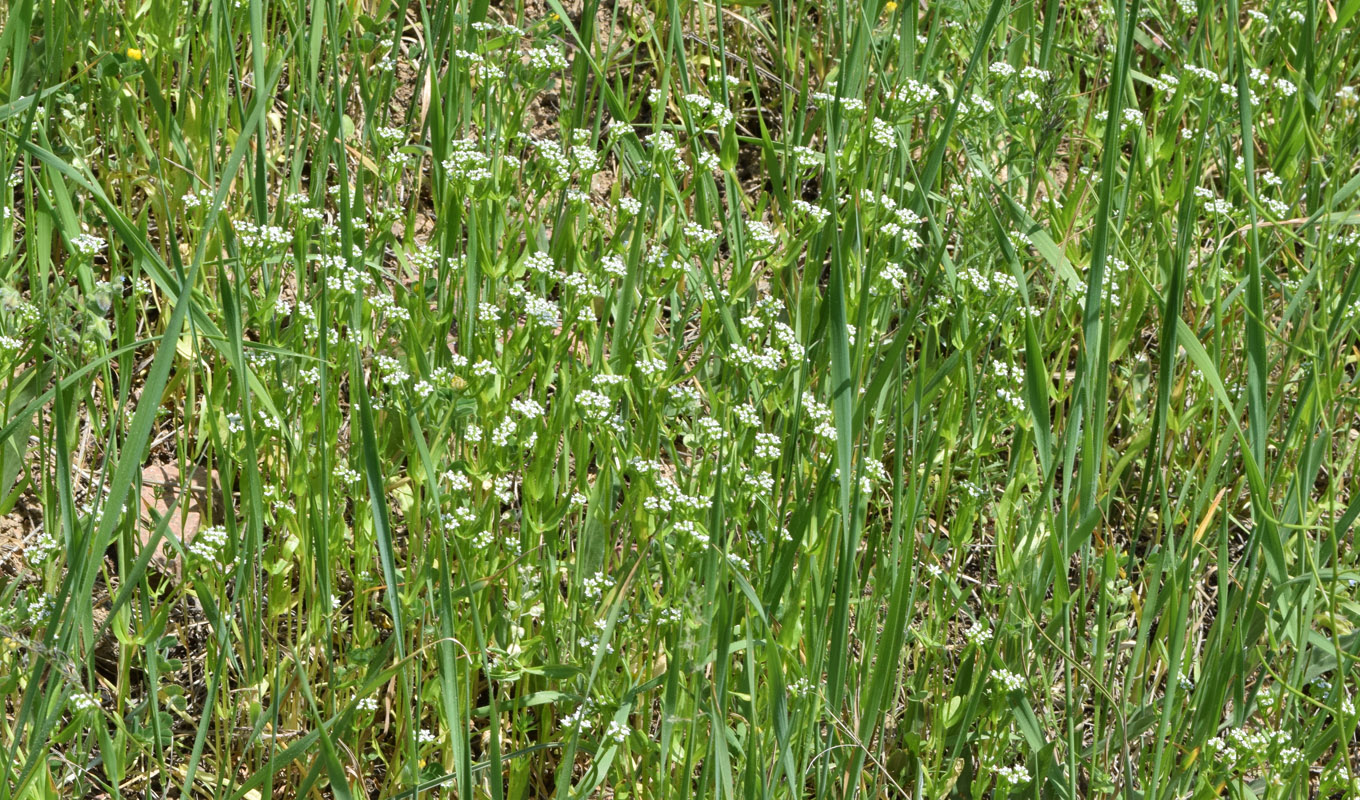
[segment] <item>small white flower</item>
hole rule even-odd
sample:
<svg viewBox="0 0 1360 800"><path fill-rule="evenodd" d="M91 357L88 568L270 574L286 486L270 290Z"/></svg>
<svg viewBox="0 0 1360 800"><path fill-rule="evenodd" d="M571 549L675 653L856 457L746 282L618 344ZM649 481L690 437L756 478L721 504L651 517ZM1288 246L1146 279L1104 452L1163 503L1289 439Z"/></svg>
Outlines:
<svg viewBox="0 0 1360 800"><path fill-rule="evenodd" d="M985 645L992 639L994 635L992 631L984 626L981 620L975 620L969 628L964 631L965 638L971 643L980 647Z"/></svg>
<svg viewBox="0 0 1360 800"><path fill-rule="evenodd" d="M89 234L81 233L71 238L71 244L77 253L86 256L92 256L104 250L106 242L103 238Z"/></svg>
<svg viewBox="0 0 1360 800"><path fill-rule="evenodd" d="M92 695L84 692L74 692L70 699L72 704L78 713L95 710L101 708L98 699Z"/></svg>
<svg viewBox="0 0 1360 800"><path fill-rule="evenodd" d="M629 732L628 727L617 721L611 721L604 733L604 738L616 744L621 744L627 737Z"/></svg>
<svg viewBox="0 0 1360 800"><path fill-rule="evenodd" d="M1012 766L1002 766L997 769L998 776L1012 786L1021 784L1029 780L1031 776L1026 766L1021 762Z"/></svg>
<svg viewBox="0 0 1360 800"><path fill-rule="evenodd" d="M1008 691L1014 691L1024 688L1025 682L1023 678L1017 674L1005 669L994 669L991 674L992 679L1000 684Z"/></svg>

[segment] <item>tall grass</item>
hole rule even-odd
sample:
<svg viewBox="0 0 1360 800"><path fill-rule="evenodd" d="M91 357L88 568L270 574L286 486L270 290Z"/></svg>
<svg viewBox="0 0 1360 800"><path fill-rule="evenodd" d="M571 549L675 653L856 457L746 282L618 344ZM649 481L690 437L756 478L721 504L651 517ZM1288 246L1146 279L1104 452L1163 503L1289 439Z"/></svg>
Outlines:
<svg viewBox="0 0 1360 800"><path fill-rule="evenodd" d="M1356 2L1204 3L776 3L168 2L123 7L28 0L0 4L0 166L11 180L0 213L0 797L477 797L1346 798L1360 795L1355 748L1360 568L1355 561L1358 313Z"/></svg>

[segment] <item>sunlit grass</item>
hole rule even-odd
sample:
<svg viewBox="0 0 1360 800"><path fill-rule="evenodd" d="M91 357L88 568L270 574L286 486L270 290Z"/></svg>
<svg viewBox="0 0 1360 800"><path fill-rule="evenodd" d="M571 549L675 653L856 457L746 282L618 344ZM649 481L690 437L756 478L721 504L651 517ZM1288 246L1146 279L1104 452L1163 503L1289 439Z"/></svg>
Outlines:
<svg viewBox="0 0 1360 800"><path fill-rule="evenodd" d="M1210 3L691 4L170 3L142 7L0 4L0 163L12 186L0 207L0 746L0 798L105 797L780 797L1356 797L1357 485L1360 280L1357 276L1357 3L1225 7Z"/></svg>

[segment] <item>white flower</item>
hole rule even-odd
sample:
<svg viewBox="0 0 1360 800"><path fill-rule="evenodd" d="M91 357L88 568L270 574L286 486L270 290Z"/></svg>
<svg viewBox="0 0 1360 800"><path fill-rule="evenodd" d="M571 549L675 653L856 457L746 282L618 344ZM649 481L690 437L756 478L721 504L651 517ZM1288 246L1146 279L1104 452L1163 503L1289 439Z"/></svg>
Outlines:
<svg viewBox="0 0 1360 800"><path fill-rule="evenodd" d="M205 561L214 562L218 560L227 543L227 533L225 528L214 526L200 529L196 534L187 544L190 554Z"/></svg>
<svg viewBox="0 0 1360 800"><path fill-rule="evenodd" d="M1018 785L1029 780L1031 776L1026 767L1023 763L1019 763L1012 766L1002 766L997 769L997 775L1011 785Z"/></svg>
<svg viewBox="0 0 1360 800"><path fill-rule="evenodd" d="M593 422L601 422L607 419L612 409L612 401L604 395L594 390L584 390L577 394L577 401L582 407L586 420Z"/></svg>
<svg viewBox="0 0 1360 800"><path fill-rule="evenodd" d="M525 300L525 310L529 318L541 326L551 329L561 327L559 307L554 301L534 295L528 295Z"/></svg>
<svg viewBox="0 0 1360 800"><path fill-rule="evenodd" d="M811 217L818 224L822 224L830 217L830 211L819 206L813 205L801 199L795 199L792 203L795 210L801 214Z"/></svg>
<svg viewBox="0 0 1360 800"><path fill-rule="evenodd" d="M71 238L71 244L78 254L88 256L92 256L104 250L106 242L103 238L89 234L81 233Z"/></svg>
<svg viewBox="0 0 1360 800"><path fill-rule="evenodd" d="M568 66L568 62L561 48L555 45L546 45L538 48L531 49L528 55L531 66L535 69L547 72L566 69Z"/></svg>
<svg viewBox="0 0 1360 800"><path fill-rule="evenodd" d="M583 592L586 598L594 600L600 599L606 591L614 586L614 580L603 572L597 572L592 576L588 577L583 580Z"/></svg>
<svg viewBox="0 0 1360 800"><path fill-rule="evenodd" d="M992 639L994 635L992 631L986 628L980 620L975 620L969 628L964 631L965 638L971 643L980 647L985 645Z"/></svg>
<svg viewBox="0 0 1360 800"><path fill-rule="evenodd" d="M101 708L98 699L92 695L84 692L76 692L71 695L70 701L78 713L94 710Z"/></svg>
<svg viewBox="0 0 1360 800"><path fill-rule="evenodd" d="M617 721L611 721L604 733L604 738L616 744L621 744L627 737L629 732L628 727Z"/></svg>
<svg viewBox="0 0 1360 800"><path fill-rule="evenodd" d="M1022 689L1025 685L1024 679L1020 676L1005 669L994 669L991 674L992 679L1001 684L1006 690L1011 691Z"/></svg>
<svg viewBox="0 0 1360 800"><path fill-rule="evenodd" d="M780 457L781 453L781 439L777 434L769 433L757 433L755 437L756 442L754 452L756 458L767 459L776 459Z"/></svg>
<svg viewBox="0 0 1360 800"><path fill-rule="evenodd" d="M870 127L870 135L875 144L882 148L891 150L896 148L897 142L895 132L890 124L878 118L874 118L871 122Z"/></svg>
<svg viewBox="0 0 1360 800"><path fill-rule="evenodd" d="M716 243L719 237L717 232L704 228L696 223L690 222L685 225L683 231L684 237L691 246L707 246Z"/></svg>

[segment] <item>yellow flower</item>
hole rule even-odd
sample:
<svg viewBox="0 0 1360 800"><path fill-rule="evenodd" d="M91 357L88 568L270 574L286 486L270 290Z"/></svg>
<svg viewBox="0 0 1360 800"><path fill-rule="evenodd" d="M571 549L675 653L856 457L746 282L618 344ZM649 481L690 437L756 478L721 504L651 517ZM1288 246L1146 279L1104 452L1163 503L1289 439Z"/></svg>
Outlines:
<svg viewBox="0 0 1360 800"><path fill-rule="evenodd" d="M893 0L889 0L884 7L885 12L890 14L896 10L898 4Z"/></svg>
<svg viewBox="0 0 1360 800"><path fill-rule="evenodd" d="M137 48L128 48L126 54L129 59L140 61L142 58L142 51Z"/></svg>

